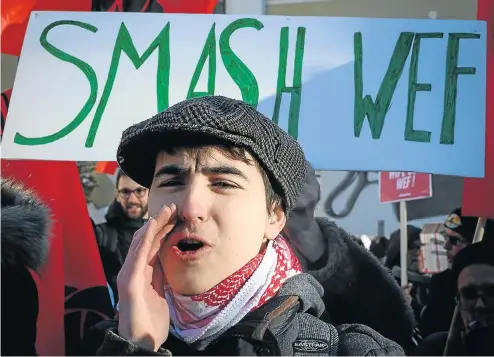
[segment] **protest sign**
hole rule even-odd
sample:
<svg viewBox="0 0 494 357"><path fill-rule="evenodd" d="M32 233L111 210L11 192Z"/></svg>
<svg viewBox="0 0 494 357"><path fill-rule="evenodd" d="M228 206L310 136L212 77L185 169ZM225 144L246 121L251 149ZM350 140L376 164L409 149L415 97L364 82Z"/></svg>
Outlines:
<svg viewBox="0 0 494 357"><path fill-rule="evenodd" d="M403 201L407 201L431 197L432 195L432 175L428 174L409 172L380 172L379 177L379 185L380 203L387 203Z"/></svg>
<svg viewBox="0 0 494 357"><path fill-rule="evenodd" d="M15 159L113 161L122 130L184 99L208 94L223 95L249 102L300 141L309 161L319 170L412 171L479 177L484 175L485 121L485 22L465 21L263 16L258 17L121 13L90 13L36 12L31 15L23 47L2 146L4 157Z"/></svg>
<svg viewBox="0 0 494 357"><path fill-rule="evenodd" d="M441 232L444 226L442 223L433 223L429 224L425 224L420 234L420 244L419 269L422 274L437 274L447 269L448 267L447 253L444 247L445 243L445 237Z"/></svg>
<svg viewBox="0 0 494 357"><path fill-rule="evenodd" d="M379 172L379 188L380 202L384 203L399 202L400 208L400 257L401 275L400 279L402 286L408 285L407 266L407 252L408 248L407 225L407 211L406 202L410 200L415 200L432 196L432 175L412 172Z"/></svg>

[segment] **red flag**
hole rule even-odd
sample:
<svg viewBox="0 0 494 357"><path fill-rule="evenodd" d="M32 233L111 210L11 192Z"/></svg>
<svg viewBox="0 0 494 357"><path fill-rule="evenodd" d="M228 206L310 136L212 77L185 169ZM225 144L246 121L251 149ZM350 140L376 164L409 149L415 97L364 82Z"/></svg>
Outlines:
<svg viewBox="0 0 494 357"><path fill-rule="evenodd" d="M194 13L198 14L200 13L204 13L208 14L213 13L215 7L217 3L217 0L196 0L192 1L182 0L155 0L163 7L163 12L168 13Z"/></svg>
<svg viewBox="0 0 494 357"><path fill-rule="evenodd" d="M0 134L0 138L2 137L6 119L12 91L12 88L1 93L1 123Z"/></svg>
<svg viewBox="0 0 494 357"><path fill-rule="evenodd" d="M485 164L485 177L482 179L465 179L464 184L462 211L463 215L494 218L494 119L494 0L478 0L478 19L487 21L487 81L486 96L487 100L486 117L486 141Z"/></svg>
<svg viewBox="0 0 494 357"><path fill-rule="evenodd" d="M177 13L193 13L197 14L204 13L206 14L215 12L213 11L217 3L217 0L93 0L93 11L126 12L154 12Z"/></svg>
<svg viewBox="0 0 494 357"><path fill-rule="evenodd" d="M33 11L91 11L92 0L2 0L1 15L1 53L19 56L21 51L22 45L30 14Z"/></svg>
<svg viewBox="0 0 494 357"><path fill-rule="evenodd" d="M96 164L95 172L104 174L108 174L112 175L115 174L116 170L117 170L118 166L117 162L112 162L114 161L109 162L103 161L105 162L98 162L97 166Z"/></svg>
<svg viewBox="0 0 494 357"><path fill-rule="evenodd" d="M40 310L38 318L37 350L40 355L74 355L81 346L80 344L87 328L104 319L110 318L113 312L98 249L89 216L76 164L71 162L31 161L2 160L2 176L14 178L36 191L40 198L50 207L54 223L48 262L42 274L42 278L37 280L40 299Z"/></svg>
<svg viewBox="0 0 494 357"><path fill-rule="evenodd" d="M64 213L62 222L64 242L65 292L65 355L74 355L81 354L84 349L82 342L87 329L104 319L112 318L114 313L95 237L93 227L89 216L85 198L77 167L74 162L57 162L64 174L58 177L63 188L63 197L59 203Z"/></svg>

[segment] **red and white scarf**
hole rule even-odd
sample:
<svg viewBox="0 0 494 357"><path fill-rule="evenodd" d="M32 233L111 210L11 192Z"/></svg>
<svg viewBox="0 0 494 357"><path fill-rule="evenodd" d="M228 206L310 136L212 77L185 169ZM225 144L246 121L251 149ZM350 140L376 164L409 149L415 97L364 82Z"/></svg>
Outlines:
<svg viewBox="0 0 494 357"><path fill-rule="evenodd" d="M299 261L284 238L280 236L273 241L269 241L266 248L254 258L236 272L205 293L193 296L185 296L172 291L169 286L165 286L165 296L169 306L171 322L170 331L176 336L187 343L191 344L199 341L209 343L228 329L235 325L249 312L259 307L276 294L286 280L302 271Z"/></svg>

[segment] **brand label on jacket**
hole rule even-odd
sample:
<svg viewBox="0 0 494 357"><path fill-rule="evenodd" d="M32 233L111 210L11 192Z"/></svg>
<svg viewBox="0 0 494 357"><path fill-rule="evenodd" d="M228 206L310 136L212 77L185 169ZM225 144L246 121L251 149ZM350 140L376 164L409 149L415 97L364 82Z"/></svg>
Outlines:
<svg viewBox="0 0 494 357"><path fill-rule="evenodd" d="M307 353L314 354L325 354L329 353L329 344L327 341L316 339L297 339L293 344L293 348L294 352L297 352L307 354Z"/></svg>

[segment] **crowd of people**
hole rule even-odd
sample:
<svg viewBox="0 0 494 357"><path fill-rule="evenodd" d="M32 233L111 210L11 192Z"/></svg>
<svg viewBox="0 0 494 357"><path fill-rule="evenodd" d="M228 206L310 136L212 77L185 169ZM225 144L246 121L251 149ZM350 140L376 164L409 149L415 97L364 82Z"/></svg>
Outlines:
<svg viewBox="0 0 494 357"><path fill-rule="evenodd" d="M431 277L419 272L414 255L420 246L420 228L408 226L409 250L408 273L411 284L404 287L392 272L400 263L399 231L387 239L376 239L368 250L354 237L328 219L314 216L321 192L316 175L298 143L274 123L244 102L218 96L208 96L184 101L124 131L117 153L119 167L116 182L116 196L107 213L105 223L93 226L110 294L115 302L115 318L92 326L83 352L105 355L444 355L494 355L494 223L488 220L482 243L473 243L478 217L464 217L460 209L454 210L442 226L450 268ZM2 177L2 355L35 355L34 340L36 333L37 299L36 287L27 269L37 270L46 259L49 218L46 208L33 193ZM30 304L29 316L20 320L7 313L16 300Z"/></svg>

